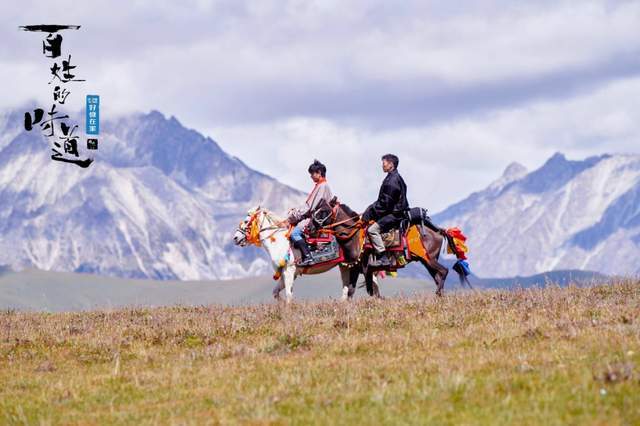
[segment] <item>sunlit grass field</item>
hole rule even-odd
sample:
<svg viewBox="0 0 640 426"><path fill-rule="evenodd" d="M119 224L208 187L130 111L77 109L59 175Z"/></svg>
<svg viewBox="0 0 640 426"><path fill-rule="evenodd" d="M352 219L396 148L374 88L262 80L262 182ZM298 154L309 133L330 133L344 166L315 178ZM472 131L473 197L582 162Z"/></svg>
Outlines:
<svg viewBox="0 0 640 426"><path fill-rule="evenodd" d="M595 425L640 424L640 282L618 281L596 286L450 294L441 299L417 297L381 300L257 305L249 307L220 307L144 309L59 314L0 312L0 424L493 424Z"/></svg>

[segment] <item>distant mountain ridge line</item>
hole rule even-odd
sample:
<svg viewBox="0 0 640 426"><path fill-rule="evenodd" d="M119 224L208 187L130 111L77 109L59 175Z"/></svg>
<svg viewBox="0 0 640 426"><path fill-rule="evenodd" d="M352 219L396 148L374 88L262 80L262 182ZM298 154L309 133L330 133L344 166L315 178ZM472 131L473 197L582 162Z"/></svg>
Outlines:
<svg viewBox="0 0 640 426"><path fill-rule="evenodd" d="M148 114L136 113L103 123L101 138L110 142L101 144L96 163L87 171L52 163L46 141L35 132L24 132L19 121L23 112L13 111L0 117L0 199L9 200L0 206L0 262L18 270L31 267L64 271L85 271L112 276L188 280L245 277L269 273L271 268L261 251L252 248L240 251L231 241L231 232L249 208L261 204L279 213L302 202L306 194L248 167L242 160L223 151L215 140L183 126L177 119L153 110ZM469 237L471 270L482 277L530 275L552 270L591 270L611 275L640 273L633 260L640 252L640 154L607 154L571 161L558 152L539 168L530 172L516 162L509 165L502 176L482 191L477 191L432 217L439 226L459 225ZM615 262L608 261L612 252Z"/></svg>
<svg viewBox="0 0 640 426"><path fill-rule="evenodd" d="M0 309L11 309L37 311L75 311L137 306L144 307L179 305L198 306L213 304L218 305L250 305L264 303L273 303L271 292L273 281L271 275L220 281L157 281L145 279L127 279L72 272L54 272L31 269L18 272L4 271L0 267ZM547 284L565 286L570 284L589 285L608 281L612 279L596 273L580 271L555 271L537 276L490 280L474 278L472 282L476 289L493 289L543 287ZM295 284L296 297L302 300L315 300L337 298L341 290L341 280L336 270L325 274L304 276ZM421 279L411 278L387 278L381 281L381 291L386 296L409 296L417 294L433 295L435 287L430 277ZM456 278L450 277L445 287L447 293L460 290ZM359 298L369 298L361 288L355 295Z"/></svg>
<svg viewBox="0 0 640 426"><path fill-rule="evenodd" d="M249 208L260 202L277 212L301 202L305 194L247 166L240 160L225 153L214 140L182 126L177 119L167 119L158 111L147 114L138 114L103 124L101 138L110 142L100 145L97 161L87 170L61 167L48 159L48 142L35 132L20 131L0 147L0 198L13 201L0 206L0 219L4 225L0 240L0 262L19 270L32 267L65 271L86 271L113 276L164 279L207 279L240 277L269 272L269 265L253 250L241 251L231 244L231 232ZM25 173L21 164L29 164L32 171ZM5 127L13 125L5 120Z"/></svg>
<svg viewBox="0 0 640 426"><path fill-rule="evenodd" d="M621 274L633 275L640 273L640 268L630 260L640 254L640 168L640 154L607 154L590 157L582 161L567 160L564 155L557 153L542 166L531 172L521 171L515 178L501 178L482 191L478 191L434 216L436 223L455 224L464 228L470 239L472 267L482 276L507 276L532 274L555 269L589 269L612 275ZM604 253L620 254L620 260L611 264Z"/></svg>

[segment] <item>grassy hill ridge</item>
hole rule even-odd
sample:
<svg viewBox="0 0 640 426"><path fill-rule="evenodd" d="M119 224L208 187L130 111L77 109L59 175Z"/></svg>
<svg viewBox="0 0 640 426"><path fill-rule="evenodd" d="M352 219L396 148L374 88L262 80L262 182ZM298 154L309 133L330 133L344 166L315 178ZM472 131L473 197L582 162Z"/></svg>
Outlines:
<svg viewBox="0 0 640 426"><path fill-rule="evenodd" d="M272 301L272 289L275 284L271 276L254 277L230 280L190 281L161 281L117 278L83 273L57 272L33 269L17 272L10 271L0 272L0 309L55 312L68 311L88 311L100 309L114 309L128 307L153 307L179 305L195 306L212 304L229 305L241 305L267 303ZM470 278L473 286L479 289L495 287L504 288L543 286L551 282L563 285L578 282L595 284L610 279L602 275L587 271L553 271L533 276L498 279L482 279L474 276ZM298 300L318 300L341 297L342 286L338 271L335 269L325 274L301 276L294 284L294 297ZM402 270L398 277L381 280L381 293L385 296L412 295L434 295L435 285L432 278L427 276L422 266L413 268L414 272L422 269L421 275L412 277L409 270ZM445 293L461 289L454 273L450 273L445 286ZM358 290L355 297L367 297L365 290Z"/></svg>
<svg viewBox="0 0 640 426"><path fill-rule="evenodd" d="M66 313L31 313L8 311L0 313L0 423L107 424L130 423L237 424L640 424L640 283L628 280L598 286L492 291L449 295L444 298L401 298L318 303L300 302L289 306L273 304L238 307L182 307Z"/></svg>

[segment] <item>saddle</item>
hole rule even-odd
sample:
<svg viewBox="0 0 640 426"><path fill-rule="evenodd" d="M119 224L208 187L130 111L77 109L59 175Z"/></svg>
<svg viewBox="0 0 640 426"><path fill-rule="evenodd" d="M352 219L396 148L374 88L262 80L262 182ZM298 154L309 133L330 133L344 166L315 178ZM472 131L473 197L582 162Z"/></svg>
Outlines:
<svg viewBox="0 0 640 426"><path fill-rule="evenodd" d="M409 248L414 249L416 245L423 246L420 237L419 225L424 226L436 232L441 230L433 224L427 210L419 207L406 210L404 219L400 223L399 227L391 230L389 232L381 234L386 250L392 252L403 252ZM365 249L373 249L367 234L365 245ZM421 257L424 250L419 250Z"/></svg>
<svg viewBox="0 0 640 426"><path fill-rule="evenodd" d="M394 265L389 268L390 272L405 267L409 260L417 258L428 260L429 256L422 240L422 233L420 229L420 225L415 225L408 223L403 223L400 228L393 229L386 233L381 234L386 250L392 257ZM373 247L367 234L364 246L365 251L374 251Z"/></svg>
<svg viewBox="0 0 640 426"><path fill-rule="evenodd" d="M400 228L395 228L386 233L382 233L381 236L384 244L387 251L392 251L400 252L404 251L407 245L406 238L407 231L401 232ZM368 234L367 234L364 246L365 249L374 249L369 238Z"/></svg>

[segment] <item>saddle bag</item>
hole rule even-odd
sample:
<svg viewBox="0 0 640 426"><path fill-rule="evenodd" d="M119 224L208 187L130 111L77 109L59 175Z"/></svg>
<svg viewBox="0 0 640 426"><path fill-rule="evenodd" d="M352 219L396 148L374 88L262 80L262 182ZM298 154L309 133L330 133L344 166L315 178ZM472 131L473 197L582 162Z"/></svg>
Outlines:
<svg viewBox="0 0 640 426"><path fill-rule="evenodd" d="M440 228L433 224L428 214L428 210L420 207L409 208L405 213L405 216L410 225L423 225L435 232L441 232Z"/></svg>
<svg viewBox="0 0 640 426"><path fill-rule="evenodd" d="M405 214L411 225L422 224L427 221L430 221L427 210L423 208L419 207L415 207L407 210Z"/></svg>

